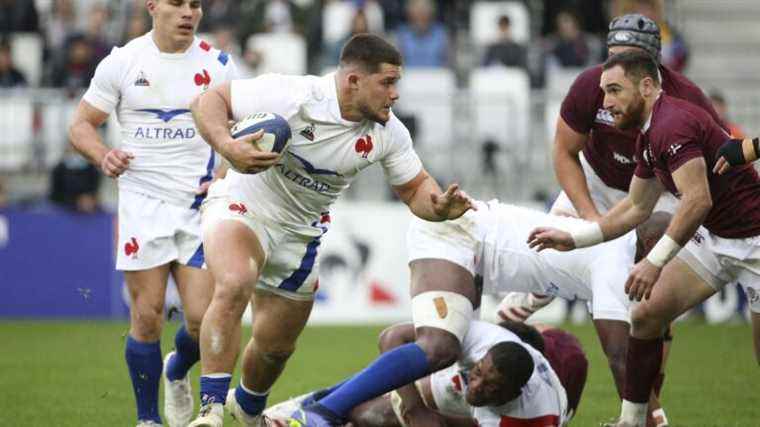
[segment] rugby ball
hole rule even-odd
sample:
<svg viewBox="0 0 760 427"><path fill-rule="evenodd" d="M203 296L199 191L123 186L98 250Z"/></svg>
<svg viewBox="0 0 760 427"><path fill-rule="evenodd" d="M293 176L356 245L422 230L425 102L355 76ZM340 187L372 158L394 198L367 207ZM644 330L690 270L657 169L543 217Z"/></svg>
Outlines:
<svg viewBox="0 0 760 427"><path fill-rule="evenodd" d="M262 138L255 142L262 151L276 152L281 153L287 148L292 138L292 134L291 129L287 121L281 116L274 113L263 112L249 115L236 123L231 129L231 134L233 138L237 138L254 133L262 129L265 130Z"/></svg>

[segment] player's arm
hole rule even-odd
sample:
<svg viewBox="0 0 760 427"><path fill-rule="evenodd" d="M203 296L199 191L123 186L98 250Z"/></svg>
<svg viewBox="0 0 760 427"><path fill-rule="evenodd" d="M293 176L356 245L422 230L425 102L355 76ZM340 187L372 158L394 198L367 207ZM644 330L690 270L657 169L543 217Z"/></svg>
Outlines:
<svg viewBox="0 0 760 427"><path fill-rule="evenodd" d="M593 221L599 219L600 215L592 200L580 160L579 154L583 148L587 135L574 131L560 115L557 121L553 153L553 162L557 179L581 218Z"/></svg>
<svg viewBox="0 0 760 427"><path fill-rule="evenodd" d="M81 100L76 110L71 124L68 131L69 140L74 149L80 153L92 163L100 168L104 174L110 177L117 177L127 169L133 154L117 149L113 149L104 144L97 130L108 118L108 114L91 105L88 101Z"/></svg>
<svg viewBox="0 0 760 427"><path fill-rule="evenodd" d="M430 221L441 221L458 218L470 209L476 210L472 201L467 194L459 189L458 184L451 184L444 193L433 177L423 168L414 178L404 184L392 186L394 190L401 200L409 207L413 214L420 218Z"/></svg>
<svg viewBox="0 0 760 427"><path fill-rule="evenodd" d="M732 167L738 166L751 163L760 158L760 138L748 139L731 139L725 142L719 149L717 153L718 159L713 168L713 172L719 174L723 174Z"/></svg>
<svg viewBox="0 0 760 427"><path fill-rule="evenodd" d="M230 83L226 82L210 89L195 98L191 105L191 111L198 130L203 139L235 168L241 171L255 173L269 168L279 160L279 153L261 151L253 142L261 138L264 131L258 132L235 139L230 135L229 120L233 118Z"/></svg>

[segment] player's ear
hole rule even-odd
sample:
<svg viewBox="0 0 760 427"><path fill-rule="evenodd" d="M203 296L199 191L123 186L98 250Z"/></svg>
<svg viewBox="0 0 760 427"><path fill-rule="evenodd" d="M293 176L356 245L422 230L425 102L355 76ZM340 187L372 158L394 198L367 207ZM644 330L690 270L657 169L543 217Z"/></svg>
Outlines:
<svg viewBox="0 0 760 427"><path fill-rule="evenodd" d="M654 80L650 77L645 77L640 80L639 85L639 89L642 95L646 97L650 96L654 90Z"/></svg>
<svg viewBox="0 0 760 427"><path fill-rule="evenodd" d="M146 0L146 8L151 14L155 11L156 3L157 0Z"/></svg>
<svg viewBox="0 0 760 427"><path fill-rule="evenodd" d="M351 72L347 74L347 78L349 87L351 90L358 90L361 77L358 73L354 72Z"/></svg>

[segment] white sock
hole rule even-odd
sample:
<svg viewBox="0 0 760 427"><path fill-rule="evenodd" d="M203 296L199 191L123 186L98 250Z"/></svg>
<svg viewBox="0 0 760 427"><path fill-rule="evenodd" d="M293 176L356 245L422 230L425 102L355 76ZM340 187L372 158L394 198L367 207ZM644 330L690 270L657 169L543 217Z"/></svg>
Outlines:
<svg viewBox="0 0 760 427"><path fill-rule="evenodd" d="M661 408L652 411L652 416L655 420L657 422L656 427L661 427L669 425L666 415L663 409ZM658 423L658 418L660 418L660 420Z"/></svg>
<svg viewBox="0 0 760 427"><path fill-rule="evenodd" d="M647 403L636 403L628 401L624 399L621 406L621 415L620 420L636 427L643 427L646 425L647 407Z"/></svg>

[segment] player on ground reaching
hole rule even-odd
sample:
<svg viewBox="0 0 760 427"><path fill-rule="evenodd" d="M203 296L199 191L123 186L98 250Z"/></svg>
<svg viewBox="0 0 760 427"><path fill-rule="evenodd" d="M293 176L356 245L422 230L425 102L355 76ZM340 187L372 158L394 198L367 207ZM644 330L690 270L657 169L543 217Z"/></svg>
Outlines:
<svg viewBox="0 0 760 427"><path fill-rule="evenodd" d="M358 35L349 40L343 49L338 70L323 77L267 75L222 85L200 96L191 107L200 130L207 141L239 171L262 172L250 175L230 170L225 179L213 184L202 212L207 263L217 285L201 329L201 413L191 426L221 426L225 400L236 419L247 425L260 424L269 389L281 373L312 308L318 268L317 248L330 223L329 208L362 169L380 162L390 184L415 215L434 221L457 218L470 208L470 199L453 184L443 194L434 179L427 174L413 149L409 132L390 109L399 96L396 85L401 75L401 54L391 45L375 35ZM295 138L285 154L261 152L251 143L260 133L234 141L227 126L227 119L237 120L256 112L274 112L287 118ZM243 353L241 382L227 400L228 388L239 349L241 316L250 300L254 314L252 337ZM416 379L428 373L424 353L418 348L400 352L398 361L414 358L423 366L389 384L380 394Z"/></svg>
<svg viewBox="0 0 760 427"><path fill-rule="evenodd" d="M566 250L591 246L622 235L646 219L664 190L679 195L679 205L666 233L648 255L633 268L626 283L626 290L631 299L645 300L633 309L631 335L629 339L624 396L618 427L641 426L645 424L647 400L661 363L662 333L671 320L714 294L728 282L740 281L750 295L753 326L760 325L760 302L756 296L760 284L760 247L757 240L760 235L760 178L751 165L734 168L721 175L712 173L720 148L730 137L703 109L665 94L661 88L656 64L650 56L637 52L625 52L610 57L605 63L600 85L605 93L604 103L619 128L641 130L636 153L637 165L628 195L597 222L570 233L552 228L538 228L529 235L530 245L540 250L547 248ZM756 356L760 359L760 327L754 330Z"/></svg>
<svg viewBox="0 0 760 427"><path fill-rule="evenodd" d="M546 325L531 326L520 322L504 321L498 325L511 331L525 343L530 345L544 355L565 389L567 394L567 422L576 413L587 376L588 361L578 340L571 333ZM460 372L459 365L455 364L448 368L434 373L416 382L416 386L426 407L444 418L446 425L477 426L477 422L472 416L473 407L466 398L468 374ZM391 392L359 405L352 410L349 417L351 424L358 427L394 427L407 425L402 414L411 408L402 408L400 398L397 392ZM384 352L414 340L414 329L412 324L405 323L391 326L380 334L380 350ZM309 401L326 396L334 387L305 394L267 409L264 413L275 419L280 416L287 416ZM532 422L544 415L540 410L541 406L529 401L544 398L540 395L532 395L527 391L520 401L525 402L525 410L512 421L525 423ZM482 330L490 331L490 327Z"/></svg>
<svg viewBox="0 0 760 427"><path fill-rule="evenodd" d="M201 268L204 258L200 229L199 209L216 164L214 153L202 139L193 122L189 107L192 99L211 85L231 80L236 72L228 56L195 37L195 32L202 15L201 0L147 0L146 6L153 19L152 31L111 52L99 65L90 86L79 105L69 132L72 145L108 176L119 180L119 221L117 269L123 270L130 297L130 327L125 354L137 402L138 425L161 425L158 409L158 391L162 368L160 342L165 292L168 275L173 274L183 305L185 322L175 337L176 350L165 358L165 415L170 426L185 426L192 416L193 404L187 372L199 358L198 337L202 317L211 299L213 284L210 274ZM104 145L96 130L112 112L116 113L122 129L122 147L113 149Z"/></svg>
<svg viewBox="0 0 760 427"><path fill-rule="evenodd" d="M551 224L568 230L585 227L589 222L580 219L546 214L538 211L495 202L477 203L478 209L456 220L436 223L413 218L407 237L413 288L422 284L468 287L476 288L473 277L480 274L483 278L483 293L499 295L509 291L534 292L590 301L593 317L615 378L622 378L629 327L628 300L622 287L637 255L643 256L645 249L660 237L669 217L665 212L638 229L639 239L636 232L591 251L584 251L572 256L554 251L538 255L525 244L525 237L534 227ZM379 375L377 366L390 352L382 356L368 368L337 387L328 395L305 407L308 425L342 424L354 406L362 402L344 391L351 383L383 383L386 378ZM418 320L421 314L426 323L415 323L418 343L421 332L448 331L450 326L443 322L452 315L460 315L445 300L446 293L435 293L432 297L432 314L418 311L413 314ZM327 412L325 402L330 405L342 405L346 410L339 420ZM427 413L410 411L404 415L411 425L423 420ZM409 370L407 363L400 363L394 368L404 371ZM457 272L455 276L433 275L437 272ZM458 319L460 323L468 324L470 319Z"/></svg>

